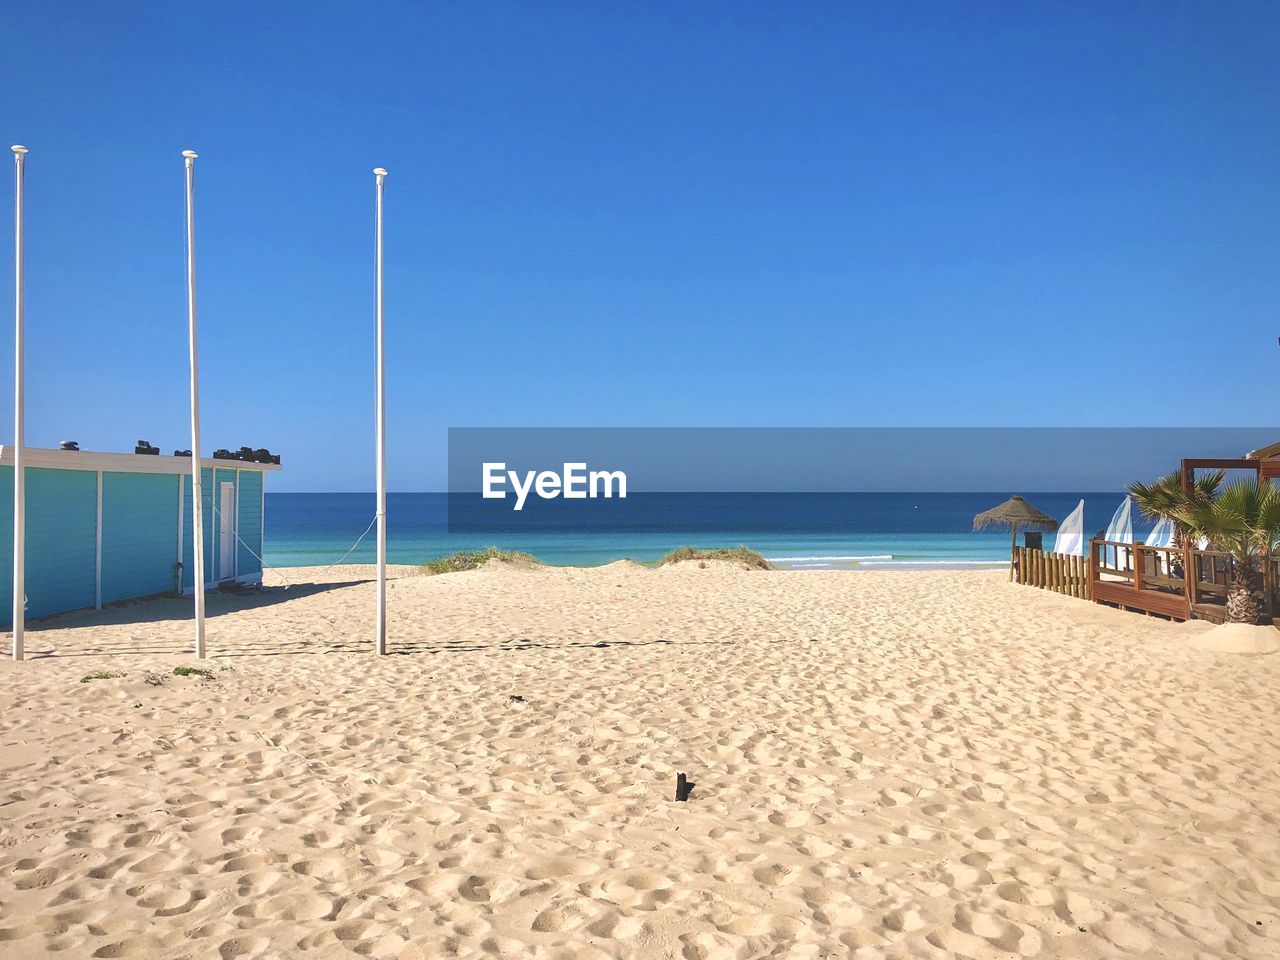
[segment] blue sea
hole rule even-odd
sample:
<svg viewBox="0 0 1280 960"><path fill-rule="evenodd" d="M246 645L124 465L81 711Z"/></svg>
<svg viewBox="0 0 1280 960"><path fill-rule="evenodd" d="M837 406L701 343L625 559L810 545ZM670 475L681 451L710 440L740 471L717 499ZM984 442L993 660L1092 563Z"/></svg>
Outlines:
<svg viewBox="0 0 1280 960"><path fill-rule="evenodd" d="M569 523L557 515L525 515L518 529L449 532L449 495L442 493L399 493L388 495L389 562L416 565L458 550L493 546L526 552L551 565L597 565L625 558L650 563L676 547L749 546L781 567L800 569L907 569L993 567L1009 562L1009 532L972 533L973 516L1008 499L1008 492L985 493L834 493L634 494L625 501L578 501L579 515ZM374 494L267 493L265 560L272 566L328 565L337 562L369 525L374 515ZM1083 496L1086 501L1086 532L1104 530L1124 493L1060 493L1026 494L1029 503L1053 517L1063 519ZM375 558L374 534L371 530L345 562L370 564ZM599 508L599 521L581 522L584 512ZM1045 534L1045 547L1051 546L1054 534Z"/></svg>

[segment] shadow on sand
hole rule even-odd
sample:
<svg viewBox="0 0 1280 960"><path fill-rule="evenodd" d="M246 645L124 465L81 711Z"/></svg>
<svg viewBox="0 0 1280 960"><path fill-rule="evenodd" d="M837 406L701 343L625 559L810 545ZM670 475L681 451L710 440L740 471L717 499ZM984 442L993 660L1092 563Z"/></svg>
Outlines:
<svg viewBox="0 0 1280 960"><path fill-rule="evenodd" d="M51 657L140 654L170 654L191 652L174 648L170 636L175 626L186 635L193 629L194 613L191 597L158 596L109 604L100 610L86 609L28 620L26 634L27 657L31 659ZM307 583L247 589L243 591L207 590L206 595L206 621L212 622L223 616L268 607L292 600L298 600L372 582L369 578L334 582ZM124 628L140 627L142 632L123 634L112 630L113 638L105 642L86 643L74 635L80 631L93 631L99 628ZM271 642L267 649L257 650L238 644L235 652L240 655L272 653ZM296 653L316 646L299 644ZM72 641L61 650L63 638Z"/></svg>
<svg viewBox="0 0 1280 960"><path fill-rule="evenodd" d="M304 601L329 593L372 585L370 578L332 582L304 583L249 590L241 593L208 591L206 597L208 655L213 659L314 654L371 655L373 642L372 611L364 605L372 597L353 592L322 613ZM28 659L68 658L107 656L121 657L192 656L194 614L191 598L160 597L113 604L101 610L83 610L30 621L26 641ZM518 624L511 624L513 635L479 640L472 638L390 639L388 655L399 656L541 650L605 650L673 644L722 645L730 640L614 639L575 639L571 636L517 633ZM237 639L219 635L218 622L221 618L282 604L286 601L303 601L296 617L282 617L278 623L264 622L246 640L243 628L236 627Z"/></svg>

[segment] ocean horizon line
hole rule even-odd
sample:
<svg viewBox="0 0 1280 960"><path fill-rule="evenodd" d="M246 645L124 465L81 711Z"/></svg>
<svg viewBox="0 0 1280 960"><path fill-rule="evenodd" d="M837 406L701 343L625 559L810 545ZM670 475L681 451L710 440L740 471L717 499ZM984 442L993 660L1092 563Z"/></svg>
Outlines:
<svg viewBox="0 0 1280 960"><path fill-rule="evenodd" d="M388 504L388 561L417 565L457 552L494 547L527 553L552 566L596 566L623 558L652 563L681 546L704 548L746 546L781 566L917 567L989 566L1009 562L1009 531L973 532L973 517L1009 496L1003 491L726 492L642 493L629 500L539 501L538 508L520 513L478 510L479 494L452 497L445 493L393 493ZM327 566L342 557L355 564L374 560L374 547L366 533L374 510L374 495L349 491L341 493L299 492L268 493L263 558L275 566ZM1088 530L1104 529L1123 492L1028 492L1028 499L1051 516L1062 519L1085 498Z"/></svg>
<svg viewBox="0 0 1280 960"><path fill-rule="evenodd" d="M1056 488L1035 489L1024 487L1003 489L963 489L929 490L904 489L892 490L750 490L746 491L708 490L629 490L627 497L656 495L773 496L893 495L975 495L988 494L1007 497L1009 489L1026 494L1064 495L1124 495L1126 491L1105 489L1083 490ZM371 490L317 490L313 491L269 490L266 495L375 496L377 491ZM482 492L478 489L465 491L431 490L388 490L388 495L442 496L459 495L477 495Z"/></svg>

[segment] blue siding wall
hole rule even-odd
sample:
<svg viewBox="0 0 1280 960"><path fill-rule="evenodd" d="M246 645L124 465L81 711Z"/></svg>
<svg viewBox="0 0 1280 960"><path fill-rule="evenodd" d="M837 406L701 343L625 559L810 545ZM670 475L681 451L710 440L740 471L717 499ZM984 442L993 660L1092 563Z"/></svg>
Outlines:
<svg viewBox="0 0 1280 960"><path fill-rule="evenodd" d="M94 606L96 591L97 472L28 468L26 535L26 571L27 613L30 617Z"/></svg>
<svg viewBox="0 0 1280 960"><path fill-rule="evenodd" d="M238 534L242 543L238 543L238 571L241 576L261 572L261 564L253 554L262 555L261 537L262 527L263 476L258 471L240 471L238 509ZM246 548L246 543L252 552Z"/></svg>
<svg viewBox="0 0 1280 960"><path fill-rule="evenodd" d="M178 513L178 478L174 475L103 472L102 603L110 603L119 600L174 591L174 565L177 559Z"/></svg>
<svg viewBox="0 0 1280 960"><path fill-rule="evenodd" d="M213 582L216 575L216 569L213 565L214 550L212 498L213 494L213 472L211 468L202 468L201 476L202 492L202 524L204 540L204 571L206 583ZM192 485L191 476L184 476L183 499L183 590L191 590L193 583L193 530Z"/></svg>
<svg viewBox="0 0 1280 960"><path fill-rule="evenodd" d="M97 471L75 471L28 467L27 471L26 538L26 615L32 618L91 606L95 604L96 582ZM3 467L0 482L0 497L6 498L0 511L3 521L0 536L5 542L0 554L3 609L0 620L5 626L11 626L12 576L12 519L13 467Z"/></svg>
<svg viewBox="0 0 1280 960"><path fill-rule="evenodd" d="M97 471L27 467L27 616L32 618L94 606L96 597ZM178 475L107 471L103 475L102 603L172 591L178 521ZM239 536L256 553L261 553L262 476L259 472L218 468L216 482L234 482L240 472L236 509ZM0 465L0 628L11 627L13 467ZM213 510L217 490L212 469L203 469L206 578L211 583L217 582L219 545ZM191 481L182 477L184 589L191 589ZM260 572L260 564L244 545L237 543L238 576Z"/></svg>
<svg viewBox="0 0 1280 960"><path fill-rule="evenodd" d="M13 532L12 517L14 469L10 466L2 466L0 470L0 607L0 625L7 629L12 626L12 600Z"/></svg>

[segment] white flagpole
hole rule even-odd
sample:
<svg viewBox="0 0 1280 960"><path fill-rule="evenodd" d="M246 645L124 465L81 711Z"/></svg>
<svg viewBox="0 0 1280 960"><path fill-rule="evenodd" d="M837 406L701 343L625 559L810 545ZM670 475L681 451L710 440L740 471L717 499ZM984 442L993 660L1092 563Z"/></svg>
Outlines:
<svg viewBox="0 0 1280 960"><path fill-rule="evenodd" d="M181 153L185 160L186 182L187 284L189 334L191 427L192 441L192 503L193 585L195 621L195 654L202 659L206 657L205 630L205 588L200 434L196 302L194 205L194 162L198 154L190 149Z"/></svg>
<svg viewBox="0 0 1280 960"><path fill-rule="evenodd" d="M15 661L24 660L25 594L25 468L24 461L25 427L23 212L24 162L28 149L20 144L11 147L15 157L15 374L14 479L12 607L12 656Z"/></svg>
<svg viewBox="0 0 1280 960"><path fill-rule="evenodd" d="M384 181L388 171L380 167L373 170L376 180L376 231L375 250L376 272L376 473L377 577L376 653L383 656L386 652L386 470L383 310L383 199Z"/></svg>

